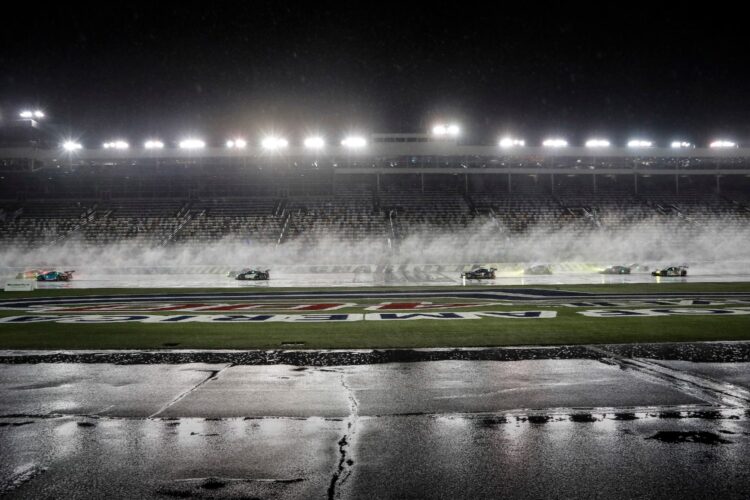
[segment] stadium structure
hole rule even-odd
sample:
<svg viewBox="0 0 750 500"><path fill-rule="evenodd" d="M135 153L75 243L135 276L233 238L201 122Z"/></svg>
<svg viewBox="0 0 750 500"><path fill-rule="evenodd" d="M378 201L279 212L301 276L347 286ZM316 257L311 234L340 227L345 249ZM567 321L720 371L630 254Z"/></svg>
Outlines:
<svg viewBox="0 0 750 500"><path fill-rule="evenodd" d="M750 150L722 142L703 148L678 143L664 149L638 140L625 148L590 142L584 147L569 147L564 143L531 148L506 138L497 145L472 145L431 134L375 134L328 146L314 137L297 147L280 138L265 138L259 147L248 146L245 140L229 141L225 147L207 147L201 140L184 141L172 149L157 141L149 141L144 148L129 148L125 142L106 143L104 148L86 149L71 141L62 148L24 145L0 148L0 242L25 247L75 241L94 244L115 243L156 246L229 240L281 244L292 240L310 241L324 235L351 241L376 238L391 246L410 234L438 231L459 233L481 221L488 236L511 236L537 226L598 230L617 229L646 219L666 231L695 227L716 217L743 228L750 218Z"/></svg>

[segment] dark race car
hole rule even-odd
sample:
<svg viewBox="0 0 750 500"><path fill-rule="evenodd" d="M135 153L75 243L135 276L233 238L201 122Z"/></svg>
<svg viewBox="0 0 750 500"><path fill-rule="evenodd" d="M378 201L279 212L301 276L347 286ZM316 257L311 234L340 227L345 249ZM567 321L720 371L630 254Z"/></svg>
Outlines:
<svg viewBox="0 0 750 500"><path fill-rule="evenodd" d="M469 279L495 279L496 275L495 272L497 268L478 268L461 274L462 278Z"/></svg>
<svg viewBox="0 0 750 500"><path fill-rule="evenodd" d="M552 271L551 266L544 264L540 264L538 265L534 265L524 270L524 274L529 275L551 275Z"/></svg>
<svg viewBox="0 0 750 500"><path fill-rule="evenodd" d="M611 266L606 268L599 273L602 274L619 275L624 274L631 274L631 268L626 266L621 266L617 265L615 266Z"/></svg>
<svg viewBox="0 0 750 500"><path fill-rule="evenodd" d="M48 271L37 274L36 280L42 282L57 282L68 281L72 279L74 271L65 271L61 272L57 271Z"/></svg>
<svg viewBox="0 0 750 500"><path fill-rule="evenodd" d="M671 266L663 269L653 271L651 276L662 277L683 277L687 275L687 266Z"/></svg>
<svg viewBox="0 0 750 500"><path fill-rule="evenodd" d="M237 274L235 278L237 280L245 280L252 281L265 280L269 280L270 276L270 270L260 270L251 269L247 270L244 270Z"/></svg>

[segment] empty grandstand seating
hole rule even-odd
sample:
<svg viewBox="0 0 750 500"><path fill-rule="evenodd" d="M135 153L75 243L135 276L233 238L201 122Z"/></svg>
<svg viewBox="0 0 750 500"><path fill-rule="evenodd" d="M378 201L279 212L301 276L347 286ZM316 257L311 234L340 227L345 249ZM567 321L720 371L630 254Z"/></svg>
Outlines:
<svg viewBox="0 0 750 500"><path fill-rule="evenodd" d="M467 231L497 242L534 229L577 231L617 231L638 225L639 230L668 235L672 230L695 231L718 220L745 230L750 226L748 200L742 193L723 196L686 188L679 193L646 192L641 194L615 189L590 190L567 187L549 193L539 187L521 187L512 192L474 193L434 192L411 189L393 190L377 193L360 189L332 195L231 197L201 200L138 198L99 200L0 202L0 244L21 247L51 245L66 241L97 245L116 243L138 247L185 244L205 244L221 241L255 244L276 245L292 241L311 243L325 238L353 242L366 240L387 242L417 235L427 238L437 235Z"/></svg>

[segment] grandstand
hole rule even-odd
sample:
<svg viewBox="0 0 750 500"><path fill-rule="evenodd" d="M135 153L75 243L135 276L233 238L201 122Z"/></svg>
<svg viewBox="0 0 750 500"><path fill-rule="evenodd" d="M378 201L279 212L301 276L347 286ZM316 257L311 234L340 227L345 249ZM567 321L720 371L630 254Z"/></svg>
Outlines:
<svg viewBox="0 0 750 500"><path fill-rule="evenodd" d="M25 248L72 242L94 245L117 243L141 247L212 243L220 241L279 246L291 241L310 243L328 238L343 242L380 241L386 248L411 235L459 234L468 230L499 241L535 229L577 231L618 231L636 224L661 232L694 230L718 220L746 230L750 218L750 152L738 148L728 151L708 149L681 151L655 149L648 154L615 148L604 158L580 147L554 154L536 147L512 154L483 146L465 146L457 143L386 141L382 137L363 152L332 151L314 157L300 149L277 155L210 149L197 152L162 151L156 152L86 150L66 157L55 150L23 149L0 149L0 243Z"/></svg>

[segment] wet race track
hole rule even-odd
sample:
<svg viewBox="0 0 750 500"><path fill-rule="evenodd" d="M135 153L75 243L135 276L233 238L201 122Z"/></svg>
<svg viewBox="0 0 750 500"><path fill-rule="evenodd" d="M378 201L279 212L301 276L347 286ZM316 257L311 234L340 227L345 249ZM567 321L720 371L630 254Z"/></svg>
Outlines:
<svg viewBox="0 0 750 500"><path fill-rule="evenodd" d="M713 497L746 498L750 487L750 342L725 343L612 345L473 349L326 351L208 351L0 352L0 495L16 498L459 498ZM425 298L447 295L430 285L456 285L454 296L530 302L611 299L604 295L537 289L462 289L459 266L405 266L393 269L330 267L276 268L269 282L240 282L226 276L227 269L130 269L111 274L99 269L80 269L73 282L41 284L40 288L72 287L83 288L227 287L225 291L205 292L211 300L275 297L383 297L399 295L399 285L422 285L401 295ZM497 279L470 283L483 285L633 283L657 282L647 273L607 276L575 268L559 269L551 275L500 274ZM721 273L695 266L687 278L667 278L659 282L750 281L749 275ZM288 292L262 289L288 286L361 287L366 291ZM26 299L37 306L80 302L80 298ZM716 292L705 297L745 299L745 292ZM177 289L158 300L186 300ZM394 288L367 291L367 287L384 285ZM100 300L122 301L120 295Z"/></svg>
<svg viewBox="0 0 750 500"><path fill-rule="evenodd" d="M326 354L316 354L314 367L302 356L287 358L291 364L236 364L241 357L215 355L213 362L127 365L129 353L88 353L84 363L62 363L65 353L45 359L33 353L5 353L0 369L0 493L21 498L403 498L594 497L706 497L747 498L750 479L750 351L744 343L644 350L639 358L626 357L618 346L558 348L497 349L493 356L514 361L444 360L356 364L357 353L337 353L330 360L356 363L325 365ZM461 357L459 351L444 351L435 357ZM470 350L466 357L482 356L481 350Z"/></svg>
<svg viewBox="0 0 750 500"><path fill-rule="evenodd" d="M223 267L217 268L200 267L192 269L181 268L77 269L72 281L64 283L37 283L38 288L185 288L215 288L340 287L401 286L460 286L464 284L494 286L530 285L611 284L646 283L713 282L750 282L750 274L746 272L747 265L720 270L713 266L697 266L690 268L687 277L656 278L645 272L622 275L606 275L598 273L595 267L578 265L560 265L553 267L553 275L527 275L521 270L499 270L495 279L487 280L462 280L461 271L469 270L473 266L451 265L399 266L388 269L368 265L358 266L288 266L271 269L271 279L267 281L239 281L226 275L233 269ZM7 277L11 277L21 269L2 272Z"/></svg>

